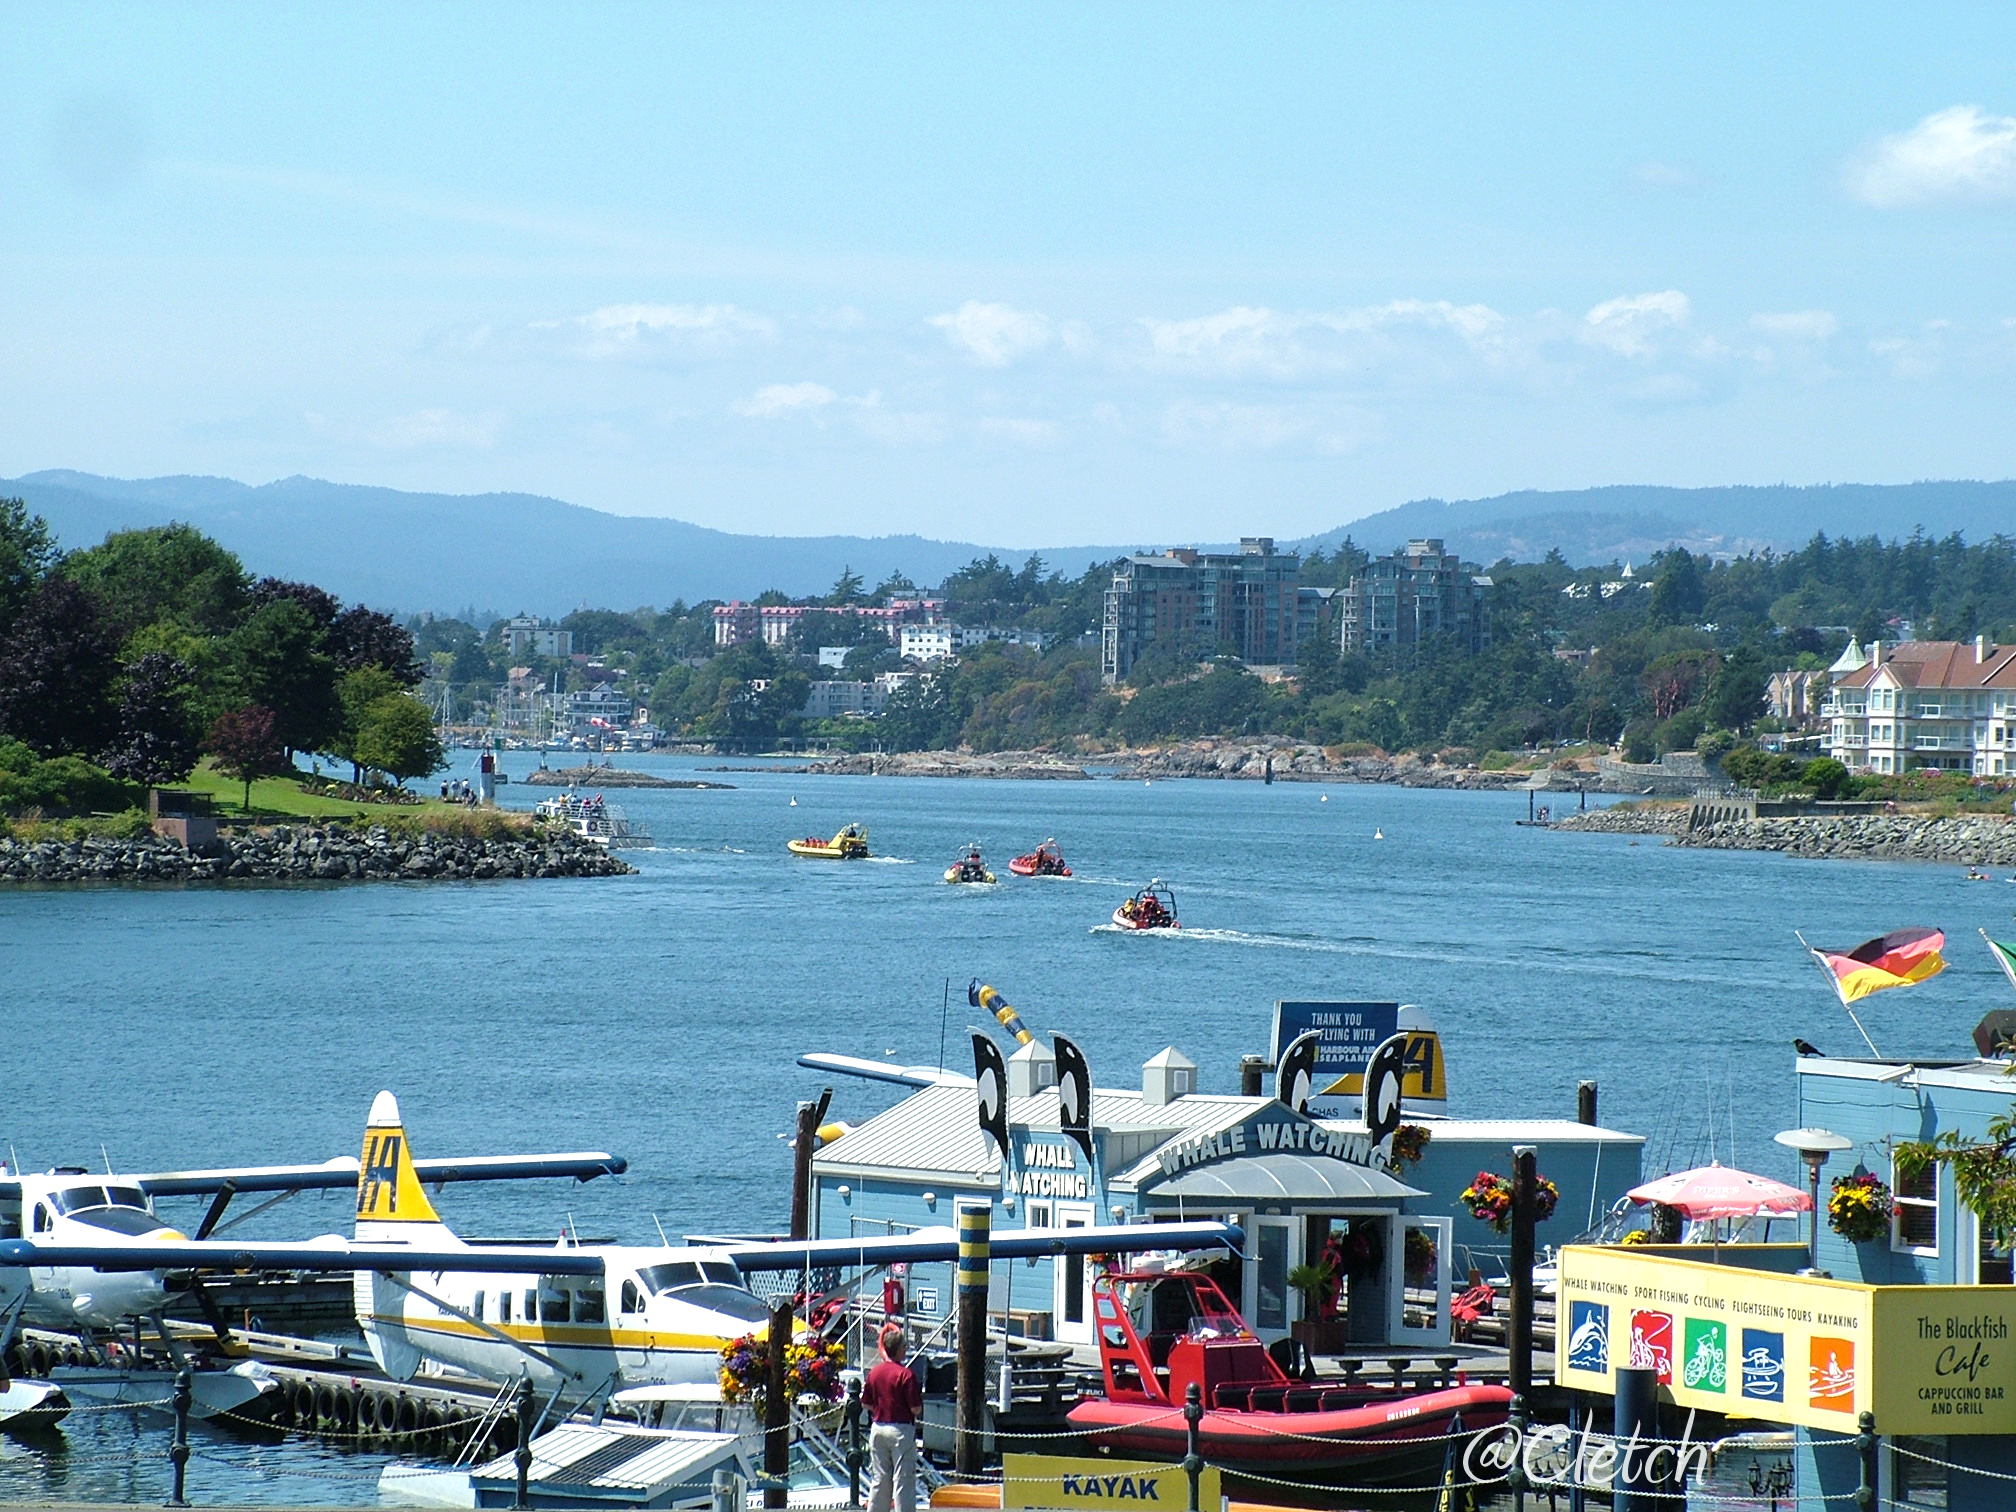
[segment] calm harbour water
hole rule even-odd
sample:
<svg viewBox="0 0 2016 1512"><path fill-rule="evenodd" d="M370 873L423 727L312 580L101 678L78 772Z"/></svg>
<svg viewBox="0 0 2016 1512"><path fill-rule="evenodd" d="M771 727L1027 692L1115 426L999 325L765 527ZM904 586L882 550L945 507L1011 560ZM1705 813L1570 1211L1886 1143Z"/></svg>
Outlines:
<svg viewBox="0 0 2016 1512"><path fill-rule="evenodd" d="M713 774L734 791L610 791L658 846L626 853L641 875L613 880L264 888L54 889L1 894L1 1139L28 1168L108 1160L123 1170L326 1159L355 1152L372 1094L394 1088L421 1155L602 1148L630 1158L622 1181L449 1189L443 1216L475 1233L617 1235L775 1229L785 1216L791 1110L829 1080L794 1064L809 1049L920 1062L966 1063L967 980L991 981L1037 1030L1070 1033L1104 1085L1133 1085L1145 1058L1171 1043L1198 1061L1205 1090L1232 1088L1240 1055L1264 1050L1276 998L1396 998L1429 1008L1443 1034L1455 1114L1572 1117L1578 1079L1600 1081L1604 1123L1648 1135L1647 1174L1717 1158L1790 1179L1796 1162L1768 1138L1794 1121L1791 1037L1850 1054L1860 1041L1795 938L1850 944L1889 928L1934 923L1949 931L1949 972L1926 987L1869 1000L1863 1019L1886 1054L1961 1055L1974 1022L2009 993L1973 930L2008 931L2016 887L1965 883L1957 867L1817 862L1522 829L1526 795L1207 781L1054 783L808 777L771 771ZM167 1484L159 1430L111 1413L65 1425L64 1448L0 1440L0 1496L160 1501ZM198 1499L302 1502L371 1499L377 1458L203 1435L190 1474ZM1098 930L1116 902L1153 876L1173 885L1186 929L1174 937ZM791 859L783 842L864 821L882 861L844 865ZM300 1197L259 1222L269 1236L304 1237L346 1227L349 1198ZM1054 834L1079 875L1070 881L1008 878L1006 859ZM952 889L938 879L957 847L977 838L1004 882L995 889ZM892 1101L894 1090L841 1079L833 1116L857 1120ZM680 776L711 762L627 757L626 764ZM511 784L502 801L525 808L550 790Z"/></svg>

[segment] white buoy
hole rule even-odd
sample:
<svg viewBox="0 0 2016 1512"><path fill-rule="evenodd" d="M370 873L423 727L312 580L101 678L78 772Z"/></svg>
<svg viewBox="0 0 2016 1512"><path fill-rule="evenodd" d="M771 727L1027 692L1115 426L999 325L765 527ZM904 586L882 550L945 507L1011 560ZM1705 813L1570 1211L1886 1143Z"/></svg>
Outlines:
<svg viewBox="0 0 2016 1512"><path fill-rule="evenodd" d="M1384 841L1383 829L1375 829L1374 841Z"/></svg>
<svg viewBox="0 0 2016 1512"><path fill-rule="evenodd" d="M1328 794L1320 795L1319 801L1322 802L1327 803L1328 799Z"/></svg>
<svg viewBox="0 0 2016 1512"><path fill-rule="evenodd" d="M789 806L793 807L798 806L795 796L790 799Z"/></svg>

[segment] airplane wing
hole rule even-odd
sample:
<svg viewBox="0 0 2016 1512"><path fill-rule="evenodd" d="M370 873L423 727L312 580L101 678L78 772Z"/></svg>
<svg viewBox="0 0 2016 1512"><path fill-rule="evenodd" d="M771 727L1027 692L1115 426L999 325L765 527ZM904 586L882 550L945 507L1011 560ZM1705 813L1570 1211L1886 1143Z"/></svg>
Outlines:
<svg viewBox="0 0 2016 1512"><path fill-rule="evenodd" d="M1237 1226L1216 1222L1134 1224L1067 1228L995 1230L990 1236L990 1256L998 1259L1038 1257L1062 1254L1114 1254L1152 1251L1224 1248L1236 1254L1243 1250L1244 1234ZM958 1245L955 1229L940 1226L903 1235L804 1241L726 1242L722 1247L743 1270L794 1270L826 1266L879 1266L895 1263L956 1260Z"/></svg>
<svg viewBox="0 0 2016 1512"><path fill-rule="evenodd" d="M355 1157L338 1157L321 1164L231 1168L120 1176L121 1183L136 1184L153 1197L213 1194L228 1187L240 1193L356 1188L360 1161ZM487 1156L413 1161L415 1173L423 1184L568 1176L582 1183L603 1175L619 1175L627 1170L627 1159L604 1152L572 1152L521 1156Z"/></svg>
<svg viewBox="0 0 2016 1512"><path fill-rule="evenodd" d="M919 1088L942 1085L973 1086L974 1078L957 1072L929 1066L900 1066L888 1062L827 1052L809 1052L799 1057L797 1064L807 1068L831 1072L863 1079Z"/></svg>
<svg viewBox="0 0 2016 1512"><path fill-rule="evenodd" d="M329 1236L305 1242L152 1241L134 1244L42 1244L27 1240L0 1241L0 1267L75 1266L105 1271L294 1269L333 1272L449 1272L602 1275L605 1263L598 1252L566 1247L505 1246L473 1248L425 1249L401 1245L367 1244Z"/></svg>

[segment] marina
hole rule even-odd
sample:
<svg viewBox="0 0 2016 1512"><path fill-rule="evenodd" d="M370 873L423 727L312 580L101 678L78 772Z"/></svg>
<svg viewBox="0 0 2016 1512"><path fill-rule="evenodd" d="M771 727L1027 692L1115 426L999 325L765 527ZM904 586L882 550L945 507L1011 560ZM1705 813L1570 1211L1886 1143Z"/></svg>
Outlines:
<svg viewBox="0 0 2016 1512"><path fill-rule="evenodd" d="M948 1226L962 1199L992 1198L997 1240L1037 1219L1109 1223L1155 1216L1158 1182L1181 1216L1223 1215L1248 1235L1243 1263L1214 1273L1261 1349L1302 1342L1326 1394L1340 1402L1512 1381L1506 1240L1460 1210L1461 1186L1530 1143L1561 1197L1542 1250L1596 1224L1638 1178L1717 1160L1804 1180L1771 1135L1791 1122L1795 1035L1844 1051L1848 1025L1808 964L1769 938L1795 885L1810 929L1842 938L1867 911L1861 879L1880 874L1899 916L1959 919L1972 891L1923 866L1861 866L1856 889L1786 858L1629 848L1626 838L1558 836L1509 825L1517 795L1227 784L989 784L986 821L952 784L829 778L815 815L873 828L878 856L860 868L802 867L782 851L809 797L791 776L753 773L731 791L639 790L625 796L660 843L633 856L641 871L562 896L538 884L241 891L78 889L21 894L5 929L148 931L149 1001L241 1049L251 1075L231 1098L205 1090L201 1058L171 1054L122 1015L133 985L93 950L66 979L31 971L30 992L83 1017L150 1088L111 1117L52 1063L27 1121L5 1131L30 1169L104 1144L117 1168L319 1158L355 1144L357 1111L383 1084L426 1085L424 1151L602 1145L630 1158L623 1177L566 1189L458 1185L444 1200L473 1233L784 1233L790 1206L789 1109L833 1086L830 1120L847 1126L812 1162L808 1217L814 1237L847 1240ZM1406 1099L1406 1118L1434 1131L1401 1180L1419 1199L1337 1189L1353 1161L1298 1152L1333 1184L1298 1200L1242 1200L1236 1153L1165 1165L1158 1146L1261 1139L1255 1120L1296 1121L1252 1065L1272 1069L1275 1003L1428 1002L1445 1097ZM347 1502L429 1432L427 1391L465 1392L439 1408L481 1413L497 1390L427 1380L376 1387L367 1356L303 1358L301 1350L341 1348L342 1320L302 1314L260 1358L282 1383L277 1417L258 1429L192 1424L206 1500ZM995 1360L1009 1358L1011 1414L987 1421L988 1447L1013 1448L1016 1431L1060 1432L1103 1371L1089 1330L1091 1269L1043 1258L994 1262ZM72 1411L58 1458L17 1435L0 1453L0 1486L15 1498L75 1487L154 1497L169 1435L158 1413ZM1375 1338L1321 1337L1287 1274L1372 1221L1393 1264ZM1038 1051L1064 1033L1099 1070L1096 1158L1028 1152L1062 1148L1055 1069L964 998L973 971L1007 987ZM985 1159L924 1154L955 1129L975 1141L968 1030L994 1035L1014 1076L1016 1209ZM1990 963L1960 955L1920 1013L1873 1012L1878 1042L1915 1054L1964 1041L1971 1011L2002 989ZM979 841L1006 854L1029 832L1061 836L1078 875L967 890L940 885L932 859ZM1099 927L1132 876L1168 876L1184 895L1184 930L1123 950ZM287 966L254 951L229 982L190 969L198 944L276 924L294 943ZM832 977L837 957L774 925L782 897L794 914L873 933L876 962ZM349 1227L348 1204L307 1193L238 1232L278 1239ZM917 1263L904 1279L919 1336L950 1321L950 1258ZM582 939L621 941L623 994L570 993ZM1608 911L1600 943L1557 930L1533 890ZM864 1271L846 1291L854 1347L887 1312L882 1277ZM1266 864L1288 834L1332 870L1320 895ZM1552 1302L1543 1277L1531 1320L1537 1405L1553 1372ZM288 1065L335 1049L330 1089L273 1102ZM337 970L358 931L396 944L400 974ZM1185 1088L1153 1105L1125 1085L1128 1065ZM950 1424L949 1330L925 1347ZM524 1046L510 1062L456 1052L503 1032ZM1424 1288L1405 1224L1414 1213L1436 1257ZM590 1067L572 1045L585 1034L629 1049ZM1582 1118L1580 1081L1601 1081L1603 1126ZM346 1408L316 1401L325 1377L361 1392ZM1710 917L1726 946L1711 964L1693 946ZM193 1095L206 1114L193 1126L168 1111ZM881 1070L842 1078L821 1054ZM530 807L537 794L510 783L501 801ZM519 1110L500 1148L499 1099ZM644 757L673 778L690 766Z"/></svg>

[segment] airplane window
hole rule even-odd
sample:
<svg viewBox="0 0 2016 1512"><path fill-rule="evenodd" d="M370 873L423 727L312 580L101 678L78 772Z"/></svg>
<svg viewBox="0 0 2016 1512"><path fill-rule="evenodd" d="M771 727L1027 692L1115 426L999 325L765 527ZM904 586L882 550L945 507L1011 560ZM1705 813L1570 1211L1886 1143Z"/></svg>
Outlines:
<svg viewBox="0 0 2016 1512"><path fill-rule="evenodd" d="M113 1186L106 1189L108 1205L146 1209L148 1204L144 1193L139 1187L123 1186Z"/></svg>
<svg viewBox="0 0 2016 1512"><path fill-rule="evenodd" d="M642 1297L635 1282L625 1279L621 1294L621 1311L626 1314L642 1312L644 1310Z"/></svg>
<svg viewBox="0 0 2016 1512"><path fill-rule="evenodd" d="M639 1275L645 1286L655 1293L662 1294L684 1287L701 1284L707 1279L700 1265L693 1262L672 1262L640 1269Z"/></svg>
<svg viewBox="0 0 2016 1512"><path fill-rule="evenodd" d="M526 1289L523 1294L521 1315L526 1322L533 1322L538 1320L538 1292L534 1289Z"/></svg>
<svg viewBox="0 0 2016 1512"><path fill-rule="evenodd" d="M470 1309L470 1313L473 1319L478 1322L484 1321L484 1294L480 1291L475 1293L473 1303Z"/></svg>
<svg viewBox="0 0 2016 1512"><path fill-rule="evenodd" d="M606 1320L605 1292L598 1286L592 1286L575 1292L575 1322L600 1323Z"/></svg>
<svg viewBox="0 0 2016 1512"><path fill-rule="evenodd" d="M22 1234L22 1203L19 1183L0 1183L0 1240L20 1238Z"/></svg>
<svg viewBox="0 0 2016 1512"><path fill-rule="evenodd" d="M569 1308L568 1293L564 1292L540 1293L540 1321L544 1323L566 1323L569 1319Z"/></svg>
<svg viewBox="0 0 2016 1512"><path fill-rule="evenodd" d="M50 1231L53 1226L53 1219L47 1206L38 1202L35 1208L34 1217L34 1226L37 1233Z"/></svg>
<svg viewBox="0 0 2016 1512"><path fill-rule="evenodd" d="M746 1287L746 1282L738 1267L731 1262L721 1261L702 1261L700 1267L706 1280L714 1283L739 1287Z"/></svg>
<svg viewBox="0 0 2016 1512"><path fill-rule="evenodd" d="M497 1321L501 1323L510 1323L512 1314L512 1294L506 1291L497 1293Z"/></svg>
<svg viewBox="0 0 2016 1512"><path fill-rule="evenodd" d="M51 1192L50 1199L56 1210L67 1215L77 1211L106 1206L105 1189L100 1186L80 1186Z"/></svg>

